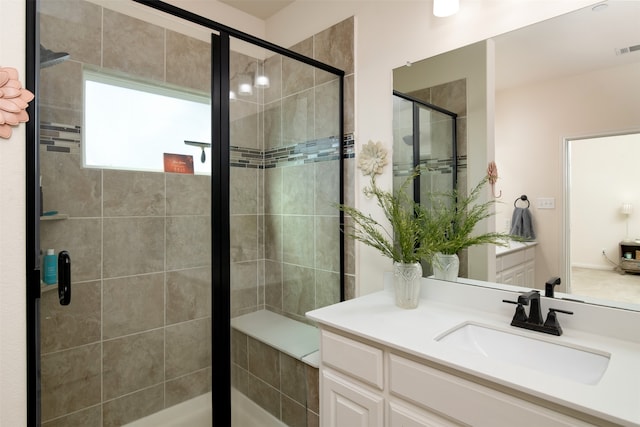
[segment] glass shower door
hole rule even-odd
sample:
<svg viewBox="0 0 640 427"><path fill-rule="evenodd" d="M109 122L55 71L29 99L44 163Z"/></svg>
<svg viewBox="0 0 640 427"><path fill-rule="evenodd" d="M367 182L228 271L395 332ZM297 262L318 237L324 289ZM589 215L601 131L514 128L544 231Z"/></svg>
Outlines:
<svg viewBox="0 0 640 427"><path fill-rule="evenodd" d="M319 347L318 330L304 317L307 311L339 302L341 298L341 249L340 217L335 205L340 202L341 170L341 77L285 55L235 42L230 58L230 207L232 404L233 426L262 425L280 425L297 426L317 425L319 412L317 354ZM313 57L313 40L309 39L293 47L298 52Z"/></svg>
<svg viewBox="0 0 640 427"><path fill-rule="evenodd" d="M41 425L119 426L127 424L211 391L211 234L210 230L211 158L209 148L184 143L190 141L209 143L211 51L209 30L186 34L156 21L148 22L88 1L40 1L40 42L39 139L44 212L40 223L41 249L67 250L71 258L71 304L60 305L56 284L41 285ZM203 112L206 120L187 121Z"/></svg>
<svg viewBox="0 0 640 427"><path fill-rule="evenodd" d="M169 14L140 14L115 2L118 10L84 0L42 0L37 21L43 62L38 79L38 175L42 175L43 207L39 237L40 247L71 253L71 304L60 306L55 285L41 285L41 336L35 354L42 354L33 371L42 372L32 407L42 407L42 425L122 426L147 417L163 417L183 403L197 400L205 411L186 411L205 415L188 425L210 425L219 415L226 425L227 399L210 397L212 384L233 384L234 396L241 394L277 422L302 426L318 417L317 330L305 320L305 312L343 299L343 245L340 215L334 204L342 202L343 71L256 39L234 43L230 54L228 29L160 3L148 4ZM154 98L153 106L164 105L156 96L178 99L180 104L204 104L210 111L208 120L197 113L178 114L173 105L151 115L150 108L128 98L111 98L113 94L133 90ZM233 321L255 313L292 325L303 334L278 333L267 338L248 333ZM327 45L310 39L294 49L310 55ZM161 146L161 138L176 130L185 134L170 137L174 146ZM256 371L256 362L265 362L278 377ZM142 117L155 117L155 123L142 125ZM93 89L107 84L107 95ZM160 166L148 166L148 160L159 160ZM104 149L97 156L89 147ZM304 342L303 350L289 347ZM195 23L176 22L175 16Z"/></svg>

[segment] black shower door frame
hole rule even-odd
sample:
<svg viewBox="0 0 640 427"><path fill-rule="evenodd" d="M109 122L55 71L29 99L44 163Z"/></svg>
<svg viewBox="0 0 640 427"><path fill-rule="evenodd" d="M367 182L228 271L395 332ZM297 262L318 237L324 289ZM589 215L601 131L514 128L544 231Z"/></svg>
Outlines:
<svg viewBox="0 0 640 427"><path fill-rule="evenodd" d="M230 194L229 190L230 180L229 77L230 37L235 38L299 61L335 75L339 78L339 137L342 145L344 130L344 71L227 26L158 0L130 0L207 28L213 31L212 35L211 152L212 159L211 182L211 234L217 237L212 240L211 264L212 268L211 316L213 324L211 344L212 366L212 384L229 392L212 394L213 426L231 426L230 281L230 221L229 212ZM27 109L31 118L26 127L26 281L27 385L27 426L36 427L40 425L40 258L39 225L40 217L39 180L40 173L38 97L40 84L38 71L40 62L38 5L40 0L26 0L26 87L37 96ZM344 235L340 233L340 301L344 300ZM344 200L344 182L343 153L340 149L339 186L339 198L341 204ZM340 225L344 224L344 214L340 211Z"/></svg>
<svg viewBox="0 0 640 427"><path fill-rule="evenodd" d="M393 90L393 95L412 103L412 118L413 126L412 131L413 139L412 143L413 149L413 168L416 169L420 167L420 108L436 111L451 118L452 122L452 190L456 190L458 177L457 176L458 161L457 150L457 121L458 115L455 113L407 94ZM421 204L421 198L420 177L418 176L413 179L413 202Z"/></svg>

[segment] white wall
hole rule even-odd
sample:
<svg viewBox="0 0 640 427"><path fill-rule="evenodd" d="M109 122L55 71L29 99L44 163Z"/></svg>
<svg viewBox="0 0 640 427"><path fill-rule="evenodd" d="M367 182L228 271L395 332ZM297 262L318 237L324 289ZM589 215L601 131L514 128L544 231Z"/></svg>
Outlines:
<svg viewBox="0 0 640 427"><path fill-rule="evenodd" d="M356 138L359 144L372 140L382 140L390 150L392 137L392 70L409 61L413 62L554 16L594 2L590 0L543 1L531 0L461 1L461 12L454 17L437 19L432 16L430 1L302 1L293 4L266 22L266 29L248 17L232 14L216 1L172 0L175 4L227 25L232 25L257 35L283 46L289 46L318 32L352 15L356 15L356 65L357 81L355 90ZM21 426L26 424L25 393L25 268L24 131L22 124L9 141L0 140L0 250L0 378L0 426ZM0 0L0 15L3 23L0 27L0 64L16 66L24 76L24 0ZM390 270L390 264L368 248L359 248L357 266L359 293L365 294L382 288L382 272ZM380 216L374 206L358 191L357 206ZM391 187L390 169L379 183Z"/></svg>
<svg viewBox="0 0 640 427"><path fill-rule="evenodd" d="M0 385L0 426L26 426L26 321L26 297L25 293L26 273L25 254L26 250L25 225L25 124L15 127L11 139L0 139L0 222ZM17 68L24 86L25 66L25 39L25 0L1 0L0 5L0 16L2 20L0 27L0 66Z"/></svg>
<svg viewBox="0 0 640 427"><path fill-rule="evenodd" d="M497 93L496 99L496 159L500 178L496 186L496 191L503 191L503 203L498 205L496 220L498 230L504 231L505 220L510 219L513 208L513 201L524 193L530 198L538 244L536 250L536 280L541 284L552 276L564 277L563 256L563 182L564 176L563 139L568 137L593 136L637 127L640 114L640 88L627 83L635 81L640 73L640 63L536 84ZM537 209L535 200L540 197L554 197L555 209ZM602 167L592 173L603 178L608 174ZM594 200L594 210L599 201ZM590 211L588 218L593 218Z"/></svg>

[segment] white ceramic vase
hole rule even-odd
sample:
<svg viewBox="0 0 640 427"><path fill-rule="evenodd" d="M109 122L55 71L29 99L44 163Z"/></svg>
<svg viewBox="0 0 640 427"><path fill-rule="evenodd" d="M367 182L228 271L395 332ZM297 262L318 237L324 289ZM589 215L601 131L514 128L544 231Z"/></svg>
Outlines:
<svg viewBox="0 0 640 427"><path fill-rule="evenodd" d="M457 254L445 254L438 252L434 254L432 266L434 271L434 278L449 281L457 281L459 270L459 259Z"/></svg>
<svg viewBox="0 0 640 427"><path fill-rule="evenodd" d="M397 306L406 309L413 309L418 306L420 291L420 284L422 276L422 267L420 263L404 263L394 262L394 283L395 301Z"/></svg>

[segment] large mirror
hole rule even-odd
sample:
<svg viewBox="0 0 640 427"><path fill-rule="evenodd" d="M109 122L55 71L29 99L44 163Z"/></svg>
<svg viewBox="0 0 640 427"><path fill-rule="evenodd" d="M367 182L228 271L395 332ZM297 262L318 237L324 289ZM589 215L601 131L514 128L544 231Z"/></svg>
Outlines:
<svg viewBox="0 0 640 427"><path fill-rule="evenodd" d="M544 289L545 282L552 277L561 277L560 295L595 303L640 310L640 228L640 191L633 173L640 151L640 1L608 1L405 66L394 70L394 90L409 94L427 93L426 89L447 83L447 73L456 81L467 71L472 77L463 77L467 87L454 95L468 99L457 111L459 126L458 156L463 158L458 171L460 185L467 185L467 167L486 168L487 161L495 160L499 178L495 186L496 203L495 230L509 232L515 206L530 209L536 236L535 243L526 248L500 248L488 258L493 265L477 277L469 270L468 278ZM480 138L472 133L474 115L481 113L489 128ZM485 98L479 101L476 97L480 91ZM478 61L478 51L486 62Z"/></svg>

